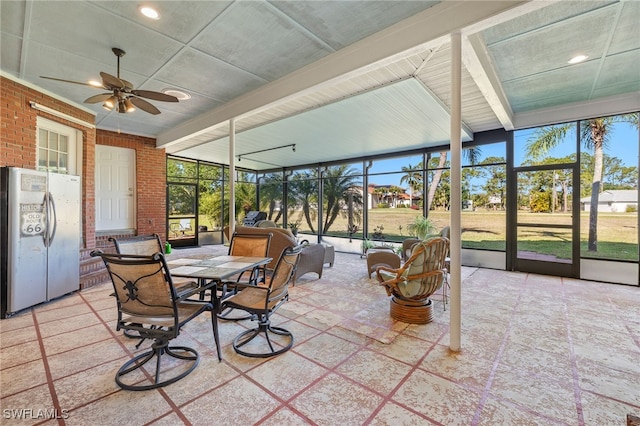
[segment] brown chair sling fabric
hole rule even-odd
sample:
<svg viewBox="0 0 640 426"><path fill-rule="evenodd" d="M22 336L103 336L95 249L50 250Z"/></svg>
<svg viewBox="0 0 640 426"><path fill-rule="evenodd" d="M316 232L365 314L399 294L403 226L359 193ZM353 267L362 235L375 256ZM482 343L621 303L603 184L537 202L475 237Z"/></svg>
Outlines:
<svg viewBox="0 0 640 426"><path fill-rule="evenodd" d="M150 234L152 235L134 236L135 237L118 238L110 237L109 241L113 242L117 253L122 254L147 255L151 255L159 252L163 253L163 247L160 238L158 234Z"/></svg>
<svg viewBox="0 0 640 426"><path fill-rule="evenodd" d="M158 234L147 235L119 238L110 237L109 241L113 242L117 253L119 254L136 255L152 255L156 253L164 253L164 248ZM197 283L190 279L177 277L173 279L178 294L188 291L196 287Z"/></svg>
<svg viewBox="0 0 640 426"><path fill-rule="evenodd" d="M288 286L294 274L302 247L288 248L282 253L270 278L268 286L247 286L241 291L222 301L222 309L231 308L244 310L252 315L252 320L258 320L258 326L243 332L236 337L233 342L234 350L239 354L250 357L270 357L283 353L292 347L294 338L291 332L281 327L272 326L270 320L271 316L282 304L288 300ZM269 349L264 351L264 345L260 345L256 337L263 336ZM251 342L255 343L248 346L256 350L240 349Z"/></svg>
<svg viewBox="0 0 640 426"><path fill-rule="evenodd" d="M212 311L212 324L215 339L217 335L212 303L197 301L184 301L179 298L163 255L159 253L148 256L140 255L106 254L98 250L90 254L102 258L111 278L117 300L118 315L116 329L137 332L141 338L155 340L151 348L127 362L116 373L116 383L122 388L128 390L147 390L167 385L181 379L194 370L199 361L199 355L194 349L182 346L169 346L169 342L180 334L181 327L204 311ZM124 383L125 376L134 372L153 359L156 358L155 371L150 372L154 378L149 384L147 380L137 383L144 376L135 373L127 377L130 383ZM187 369L177 368L172 364L163 372L161 360L164 354L171 357L191 362Z"/></svg>
<svg viewBox="0 0 640 426"><path fill-rule="evenodd" d="M232 237L229 249L228 254L234 256L261 257L268 257L269 250L272 234L257 235L234 233ZM260 267L248 272L249 277L243 281L243 277L244 273L232 279L221 284L219 288L221 292L221 299L223 299L237 293L241 290L236 284L241 283L256 285L260 282L266 282L266 271L265 267ZM248 319L251 315L234 316L230 315L233 309L229 308L220 310L219 317L221 319L233 321Z"/></svg>
<svg viewBox="0 0 640 426"><path fill-rule="evenodd" d="M437 237L415 244L411 255L402 267L395 269L384 267L379 267L376 272L378 280L385 288L388 295L407 300L426 300L442 286L447 272L445 262L449 246L449 239Z"/></svg>
<svg viewBox="0 0 640 426"><path fill-rule="evenodd" d="M272 234L270 233L263 235L255 235L234 233L232 237L229 249L228 254L234 256L261 257L267 257L268 255ZM258 272L262 274L262 279L264 282L265 276L265 268L260 268L259 270L251 271L251 277L249 278L249 282L258 280ZM238 281L241 277L237 277Z"/></svg>

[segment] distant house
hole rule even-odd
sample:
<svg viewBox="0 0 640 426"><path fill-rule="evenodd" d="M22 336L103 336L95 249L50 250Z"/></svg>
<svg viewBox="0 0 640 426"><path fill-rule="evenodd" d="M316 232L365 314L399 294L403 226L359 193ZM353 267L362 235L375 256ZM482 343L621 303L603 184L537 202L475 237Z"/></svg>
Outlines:
<svg viewBox="0 0 640 426"><path fill-rule="evenodd" d="M600 193L598 203L598 212L626 212L628 207L634 208L636 211L638 206L638 190L609 190ZM580 198L581 208L582 211L590 211L591 203L591 196Z"/></svg>

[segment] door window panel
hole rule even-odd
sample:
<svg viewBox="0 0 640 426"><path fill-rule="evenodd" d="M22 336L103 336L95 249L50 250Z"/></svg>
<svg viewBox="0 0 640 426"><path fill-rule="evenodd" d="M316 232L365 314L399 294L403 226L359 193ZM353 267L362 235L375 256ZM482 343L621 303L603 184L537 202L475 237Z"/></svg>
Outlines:
<svg viewBox="0 0 640 426"><path fill-rule="evenodd" d="M49 171L66 174L69 173L69 150L70 146L68 136L46 128L38 128L38 157L37 162L38 166L38 170Z"/></svg>

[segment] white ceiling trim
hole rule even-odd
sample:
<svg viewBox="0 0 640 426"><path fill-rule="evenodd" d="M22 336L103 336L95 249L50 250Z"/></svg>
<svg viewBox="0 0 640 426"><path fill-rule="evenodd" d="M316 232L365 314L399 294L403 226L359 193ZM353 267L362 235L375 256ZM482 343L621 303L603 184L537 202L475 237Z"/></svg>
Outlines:
<svg viewBox="0 0 640 426"><path fill-rule="evenodd" d="M419 46L486 19L525 3L521 1L505 1L490 2L446 2L440 3L390 27L342 49L275 81L246 94L242 95L222 106L200 115L174 128L159 134L157 138L157 148L165 148L189 138L194 134L201 134L213 127L232 118L239 118L260 108L274 105L286 98L331 80L341 78L346 74L378 62L386 58Z"/></svg>
<svg viewBox="0 0 640 426"><path fill-rule="evenodd" d="M431 90L429 88L420 78L414 77L415 80L420 83L421 86L425 91L440 107L450 118L451 115L451 110L449 106L448 106ZM471 129L469 125L462 120L461 121L461 128L468 138L472 139L474 133Z"/></svg>
<svg viewBox="0 0 640 426"><path fill-rule="evenodd" d="M502 86L493 66L490 58L479 35L475 34L468 37L463 37L463 61L472 78L485 98L504 129L509 131L514 129L513 118L513 111L503 90Z"/></svg>
<svg viewBox="0 0 640 426"><path fill-rule="evenodd" d="M577 120L636 112L640 111L640 91L619 95L594 100L585 101L549 108L515 114L514 119L515 129L522 129L546 125L557 124Z"/></svg>

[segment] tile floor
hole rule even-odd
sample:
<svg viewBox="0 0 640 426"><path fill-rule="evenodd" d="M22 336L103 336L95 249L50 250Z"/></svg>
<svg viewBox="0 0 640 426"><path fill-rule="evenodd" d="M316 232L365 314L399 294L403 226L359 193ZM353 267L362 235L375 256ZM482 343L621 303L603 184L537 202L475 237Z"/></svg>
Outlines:
<svg viewBox="0 0 640 426"><path fill-rule="evenodd" d="M242 323L220 322L223 362L217 361L208 313L188 324L176 342L198 349L202 361L191 376L161 389L142 392L121 391L114 382L115 371L135 352L135 342L114 330L115 304L107 283L38 307L0 322L0 344L1 424L136 425L219 425L429 425L625 425L627 414L640 415L640 288L536 275L463 267L462 302L463 328L461 353L449 352L449 310L444 312L440 296L436 297L434 322L426 325L409 325L392 321L388 314L388 300L382 288L366 277L366 262L357 255L337 253L335 267L327 268L319 281L313 273L305 275L291 291L291 298L274 317L275 322L293 331L296 341L291 351L268 360L246 358L235 354L229 343L246 326ZM225 247L208 247L207 251L223 254ZM187 254L189 250L174 250L173 258Z"/></svg>

